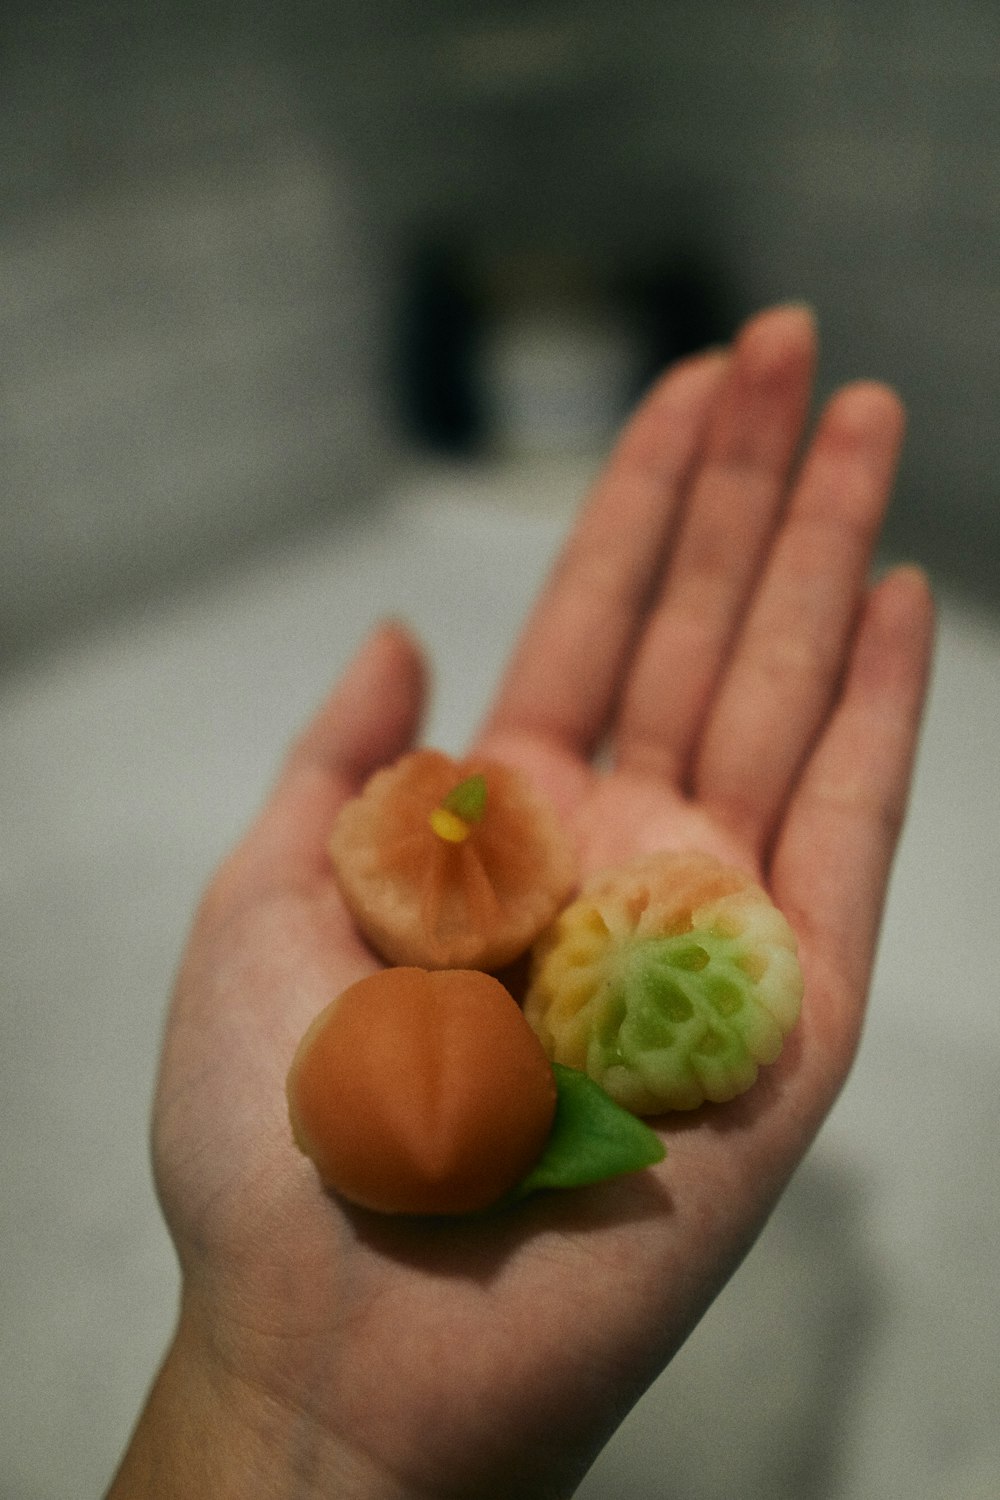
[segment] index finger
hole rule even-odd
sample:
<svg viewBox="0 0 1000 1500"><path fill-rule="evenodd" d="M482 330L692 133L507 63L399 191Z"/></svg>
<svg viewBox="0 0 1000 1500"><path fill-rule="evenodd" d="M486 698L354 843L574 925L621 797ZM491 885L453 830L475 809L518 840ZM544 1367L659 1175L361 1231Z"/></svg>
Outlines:
<svg viewBox="0 0 1000 1500"><path fill-rule="evenodd" d="M595 747L613 709L622 667L648 603L725 364L725 354L714 351L680 363L658 382L627 426L521 636L482 734L524 731L555 740L570 750L587 753Z"/></svg>

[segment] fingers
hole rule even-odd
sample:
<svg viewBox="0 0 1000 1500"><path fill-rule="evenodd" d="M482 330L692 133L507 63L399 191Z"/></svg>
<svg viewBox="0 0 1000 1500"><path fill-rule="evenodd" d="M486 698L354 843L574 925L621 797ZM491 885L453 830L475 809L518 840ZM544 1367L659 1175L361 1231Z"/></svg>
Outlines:
<svg viewBox="0 0 1000 1500"><path fill-rule="evenodd" d="M325 703L291 749L271 798L226 867L226 886L262 887L307 882L329 873L327 842L335 815L342 803L357 791L372 772L408 749L417 733L426 694L426 668L420 649L407 631L397 623L385 623L368 637Z"/></svg>
<svg viewBox="0 0 1000 1500"><path fill-rule="evenodd" d="M889 871L905 813L928 675L933 633L933 607L928 583L920 569L902 566L870 591L862 614L842 690L827 727L805 767L776 844L771 873L773 892L814 961L813 976L822 979L824 968L838 980L837 989L849 997L848 1013L826 1017L827 1024L845 1031L850 1042L856 1035L871 969Z"/></svg>
<svg viewBox="0 0 1000 1500"><path fill-rule="evenodd" d="M902 405L891 391L873 383L859 383L839 391L822 415L788 510L706 724L693 772L693 790L734 832L753 847L763 847L777 820L801 765L834 700L865 585L870 557L891 491L904 427Z"/></svg>
<svg viewBox="0 0 1000 1500"><path fill-rule="evenodd" d="M750 320L735 343L664 584L641 641L621 709L617 734L618 766L685 782L694 746L786 494L788 480L808 408L816 356L814 320L805 308L791 306L774 309Z"/></svg>
<svg viewBox="0 0 1000 1500"><path fill-rule="evenodd" d="M553 738L575 751L590 752L601 735L616 698L620 677L660 568L663 552L702 438L711 403L725 366L725 356L711 352L678 365L660 381L629 423L525 629L482 733L492 739L514 729Z"/></svg>

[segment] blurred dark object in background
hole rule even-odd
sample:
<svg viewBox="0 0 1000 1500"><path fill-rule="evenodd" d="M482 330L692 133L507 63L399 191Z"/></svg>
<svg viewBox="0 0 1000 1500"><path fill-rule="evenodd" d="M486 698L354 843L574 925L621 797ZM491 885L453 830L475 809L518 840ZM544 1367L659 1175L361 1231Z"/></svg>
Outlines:
<svg viewBox="0 0 1000 1500"><path fill-rule="evenodd" d="M674 361L730 339L742 312L732 281L713 261L710 253L691 249L665 250L659 259L626 275L622 281L622 297L634 309L645 358L640 374L643 386Z"/></svg>
<svg viewBox="0 0 1000 1500"><path fill-rule="evenodd" d="M547 341L548 382L564 381L566 405L576 401L576 411L563 413L564 433L550 432L549 452L576 443L586 449L605 446L633 403L660 372L677 359L729 339L739 319L736 298L724 275L695 251L666 250L640 267L616 269L603 276L576 258L529 249L494 261L469 238L429 237L403 265L395 369L397 402L405 429L417 443L437 452L473 458L506 449L518 439L509 430L512 422L526 423L529 412L512 413L511 404L534 406L535 445L544 448L541 406L556 407L557 392L540 388L541 341ZM524 384L520 393L501 389L517 379Z"/></svg>
<svg viewBox="0 0 1000 1500"><path fill-rule="evenodd" d="M399 317L397 383L399 408L405 429L415 440L440 452L469 455L478 451L484 435L484 418L477 368L487 309L481 291L477 293L470 255L462 245L434 238L418 245L403 269Z"/></svg>

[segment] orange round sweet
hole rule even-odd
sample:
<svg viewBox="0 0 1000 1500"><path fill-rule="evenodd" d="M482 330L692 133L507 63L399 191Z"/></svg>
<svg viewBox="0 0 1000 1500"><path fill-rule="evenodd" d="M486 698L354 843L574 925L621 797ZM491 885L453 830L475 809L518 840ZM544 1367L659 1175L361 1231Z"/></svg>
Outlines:
<svg viewBox="0 0 1000 1500"><path fill-rule="evenodd" d="M552 808L522 772L502 764L473 757L459 762L439 751L424 749L412 752L371 777L360 795L343 806L330 837L330 853L342 893L358 928L380 956L390 963L436 968L500 968L522 955L573 892L576 876L575 853ZM449 810L449 797L478 781L483 801L473 816L465 820Z"/></svg>
<svg viewBox="0 0 1000 1500"><path fill-rule="evenodd" d="M382 970L350 986L316 1018L299 1045L286 1082L289 1110L295 1141L315 1165L323 1182L351 1201L380 1212L433 1215L474 1212L494 1204L525 1175L541 1153L552 1127L556 1098L554 1078L543 1049L510 994L497 979L477 971L429 971L408 967Z"/></svg>

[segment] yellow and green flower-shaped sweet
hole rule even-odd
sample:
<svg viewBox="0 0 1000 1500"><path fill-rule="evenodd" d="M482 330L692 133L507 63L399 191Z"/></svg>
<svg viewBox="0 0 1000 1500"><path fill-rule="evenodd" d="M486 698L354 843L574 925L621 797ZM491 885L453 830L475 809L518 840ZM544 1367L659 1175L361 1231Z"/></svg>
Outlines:
<svg viewBox="0 0 1000 1500"><path fill-rule="evenodd" d="M706 1101L725 1102L751 1087L761 1065L774 1061L800 1012L802 981L793 930L765 893L749 876L702 853L657 853L594 877L537 941L524 1011L553 1061L585 1071L619 1104L641 1116L694 1107Z"/></svg>

